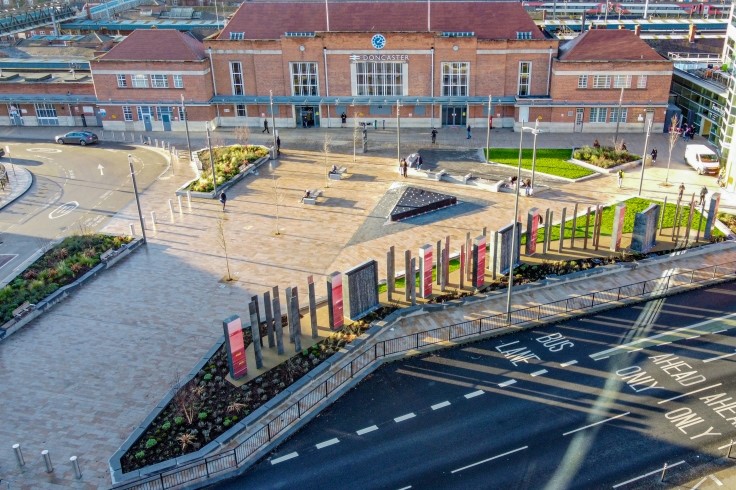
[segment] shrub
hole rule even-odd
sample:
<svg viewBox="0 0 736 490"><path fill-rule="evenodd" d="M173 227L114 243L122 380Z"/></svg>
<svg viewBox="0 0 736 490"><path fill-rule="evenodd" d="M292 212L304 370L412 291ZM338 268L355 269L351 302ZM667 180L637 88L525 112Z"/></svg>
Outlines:
<svg viewBox="0 0 736 490"><path fill-rule="evenodd" d="M184 420L184 418L180 416L178 416L174 418L174 421L175 425L182 425Z"/></svg>
<svg viewBox="0 0 736 490"><path fill-rule="evenodd" d="M245 147L241 145L233 145L225 147L216 147L212 149L218 185L222 184L230 180L239 173L241 164L247 164L267 155L269 151L265 147L249 145ZM189 185L189 190L200 192L209 192L213 190L209 150L203 150L198 153L198 157L202 163L203 171L199 179Z"/></svg>
<svg viewBox="0 0 736 490"><path fill-rule="evenodd" d="M208 373L203 376L204 381L210 381L212 378L213 377L212 374Z"/></svg>
<svg viewBox="0 0 736 490"><path fill-rule="evenodd" d="M141 450L141 451L136 452L134 456L137 459L143 459L145 456L145 451Z"/></svg>
<svg viewBox="0 0 736 490"><path fill-rule="evenodd" d="M157 444L158 441L154 438L149 438L146 442L145 446L148 450L149 449L153 447Z"/></svg>
<svg viewBox="0 0 736 490"><path fill-rule="evenodd" d="M199 412L198 415L198 419L201 420L205 420L207 418L208 414L207 412Z"/></svg>
<svg viewBox="0 0 736 490"><path fill-rule="evenodd" d="M223 422L224 427L229 427L232 423L230 419L228 418L226 418Z"/></svg>
<svg viewBox="0 0 736 490"><path fill-rule="evenodd" d="M161 427L162 430L167 431L171 428L171 422L167 420L167 421L164 422Z"/></svg>

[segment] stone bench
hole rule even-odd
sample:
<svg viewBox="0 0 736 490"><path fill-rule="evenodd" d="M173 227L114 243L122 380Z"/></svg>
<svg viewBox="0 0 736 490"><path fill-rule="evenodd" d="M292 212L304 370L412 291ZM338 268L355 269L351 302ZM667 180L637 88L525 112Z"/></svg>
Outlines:
<svg viewBox="0 0 736 490"><path fill-rule="evenodd" d="M447 171L443 169L433 174L434 180L438 181L442 180L442 177L446 175L447 175Z"/></svg>
<svg viewBox="0 0 736 490"><path fill-rule="evenodd" d="M316 205L317 203L317 198L321 196L323 191L321 190L310 190L310 197L306 197L302 198L302 203L312 205Z"/></svg>
<svg viewBox="0 0 736 490"><path fill-rule="evenodd" d="M495 192L500 192L505 188L507 184L507 180L502 180L498 181L494 184L492 184L492 190Z"/></svg>
<svg viewBox="0 0 736 490"><path fill-rule="evenodd" d="M120 252L111 248L104 252L100 255L100 260L104 262L105 262L111 259L117 255Z"/></svg>
<svg viewBox="0 0 736 490"><path fill-rule="evenodd" d="M30 302L26 301L17 308L13 310L12 314L13 318L18 319L22 317L31 311L35 308L35 304L31 304Z"/></svg>
<svg viewBox="0 0 736 490"><path fill-rule="evenodd" d="M469 173L464 176L463 176L462 180L463 184L467 184L469 180L471 180L473 177L472 173Z"/></svg>
<svg viewBox="0 0 736 490"><path fill-rule="evenodd" d="M332 180L341 180L342 176L346 173L347 169L346 167L340 167L334 172L329 172L328 174L328 178Z"/></svg>

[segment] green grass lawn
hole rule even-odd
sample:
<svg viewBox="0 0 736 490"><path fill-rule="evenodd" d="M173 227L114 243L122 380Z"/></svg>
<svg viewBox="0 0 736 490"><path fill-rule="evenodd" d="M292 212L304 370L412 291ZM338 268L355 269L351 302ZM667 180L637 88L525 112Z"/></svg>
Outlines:
<svg viewBox="0 0 736 490"><path fill-rule="evenodd" d="M459 269L460 265L459 259L450 259L449 269L450 273L451 273ZM396 289L404 289L405 285L405 277L401 277L396 279L395 284ZM387 291L387 284L379 284L379 294ZM420 285L419 274L417 271L415 279L415 284L418 289ZM433 283L436 282L436 267L433 267L432 276Z"/></svg>
<svg viewBox="0 0 736 490"><path fill-rule="evenodd" d="M654 201L638 198L632 198L624 201L627 207L625 216L623 233L633 233L635 214L643 211ZM605 206L602 213L601 236L611 236L615 206ZM668 203L664 211L664 220L662 228L673 228L675 221L676 204ZM578 210L577 226L575 232L575 238L585 238L585 208ZM689 213L689 206L682 206L679 221L682 228L681 233L684 233ZM573 231L573 222L570 216L567 216L564 228L564 238L571 239ZM693 215L692 230L698 230L701 215L697 207ZM557 223L550 232L552 242L560 239L560 227ZM545 232L544 228L540 227L537 238L538 243L544 240ZM593 214L591 213L588 237L591 238L593 233ZM713 231L713 237L722 237L723 233L714 226ZM700 227L701 231L705 231L706 218L704 215ZM526 243L525 234L521 243ZM572 209L568 207L568 212L572 213ZM557 220L561 216L556 216Z"/></svg>
<svg viewBox="0 0 736 490"><path fill-rule="evenodd" d="M597 173L596 172L572 163L568 162L573 152L569 149L537 149L535 172L572 179L576 179ZM513 167L518 167L518 149L510 148L491 148L488 160ZM522 168L528 170L532 170L532 149L523 149L522 154ZM485 149L487 154L489 149Z"/></svg>

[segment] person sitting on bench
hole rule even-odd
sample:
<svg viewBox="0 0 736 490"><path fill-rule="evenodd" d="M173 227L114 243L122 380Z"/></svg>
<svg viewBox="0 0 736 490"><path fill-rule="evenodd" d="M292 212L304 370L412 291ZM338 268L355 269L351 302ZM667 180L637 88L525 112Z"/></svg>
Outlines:
<svg viewBox="0 0 736 490"><path fill-rule="evenodd" d="M338 168L337 166L333 164L329 172L331 174L335 174L340 172L338 172Z"/></svg>
<svg viewBox="0 0 736 490"><path fill-rule="evenodd" d="M306 189L304 195L301 200L303 203L304 199L306 199L312 197L311 194L310 190Z"/></svg>

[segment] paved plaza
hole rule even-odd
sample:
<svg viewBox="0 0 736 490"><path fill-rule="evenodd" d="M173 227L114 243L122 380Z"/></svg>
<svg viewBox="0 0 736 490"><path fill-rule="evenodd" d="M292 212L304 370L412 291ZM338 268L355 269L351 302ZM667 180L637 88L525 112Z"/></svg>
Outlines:
<svg viewBox="0 0 736 490"><path fill-rule="evenodd" d="M384 276L386 249L395 245L397 254L451 236L451 252L456 253L468 232L477 237L485 226L492 231L511 223L515 196L510 193L493 193L473 187L416 178L404 179L397 174L395 133L377 130L369 135L369 152L353 158L351 129L281 131L282 157L262 166L257 176L250 176L229 191L226 212L216 200L183 199L181 213L174 191L195 174L186 161L178 161L141 196L144 216L156 215L156 229L148 229L148 244L0 344L0 421L0 481L12 488L109 488L108 459L166 393L176 373L187 373L222 334L221 320L231 315L247 316L248 299L273 287L297 286L306 292L307 276L314 274L318 297L325 296L325 274L345 270L373 257ZM563 207L601 205L638 194L640 169L634 169L625 176L623 189L618 189L614 174L575 183L545 181L549 188L533 197L521 197L520 212L523 216L529 208L552 209L558 218ZM404 183L455 196L467 206L459 213L443 210L414 224L374 226L370 222L384 219L375 208L388 190ZM659 149L659 166L646 168L642 197L676 197L676 187L662 187L667 159L667 134L650 138ZM699 176L681 164L684 142L678 142L670 181L685 182L692 193L705 183L715 191L715 178ZM572 147L590 143L597 137L604 145L612 135L570 134L541 134L537 147ZM462 150L472 157L486 139L466 141L461 130L442 130L438 150ZM128 233L130 223L139 228L134 200L105 226L106 233ZM428 131L408 130L402 133L402 155L430 147ZM696 254L678 266L692 267L736 259L736 253L730 247L719 254ZM491 135L493 147L518 147L518 133L495 129ZM231 269L237 281L225 283L226 265L216 226L223 219ZM432 318L437 325L489 313L471 308ZM570 289L546 289L541 298L527 293L517 301L544 302L571 294ZM324 192L316 207L299 203L305 189L320 189ZM46 133L2 128L0 136L46 138ZM332 164L348 168L345 180L329 181L325 175ZM642 150L644 134L625 134L630 151ZM22 471L16 464L11 445L21 443L27 464ZM56 471L47 475L40 454L43 449L49 449ZM158 137L185 149L184 136L158 133ZM75 480L68 457L78 455L83 477ZM505 175L510 170L484 166L479 158L466 164L487 167L490 175ZM736 209L736 198L725 193L721 208ZM269 136L255 133L252 143L270 143ZM232 133L222 132L220 139L231 142ZM323 152L325 137L330 141L330 152ZM589 290L602 288L601 284L589 284ZM195 134L192 141L202 142L202 135ZM523 146L531 147L531 136Z"/></svg>

